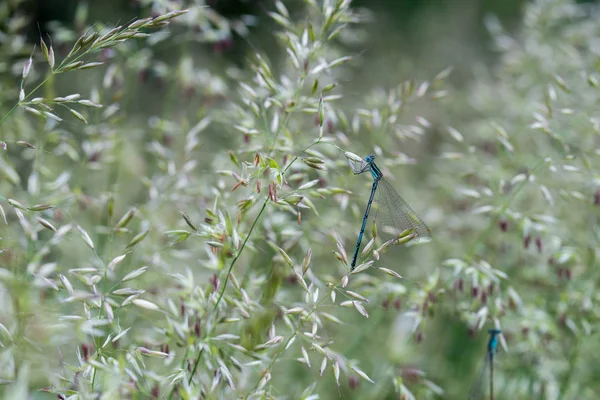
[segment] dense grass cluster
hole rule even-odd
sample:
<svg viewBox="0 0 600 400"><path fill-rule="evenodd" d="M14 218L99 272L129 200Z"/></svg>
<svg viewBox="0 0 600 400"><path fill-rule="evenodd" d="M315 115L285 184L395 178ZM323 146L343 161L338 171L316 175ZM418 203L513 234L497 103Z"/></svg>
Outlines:
<svg viewBox="0 0 600 400"><path fill-rule="evenodd" d="M274 29L269 53L255 44L243 67L233 65L218 53L247 36L255 18L228 20L200 1L144 1L145 16L109 27L94 20L83 2L71 27L53 23L50 35L32 46L22 34L29 18L19 12L20 1L0 3L0 390L6 398L146 398L219 399L318 398L403 399L466 398L483 364L487 328L502 329L495 373L495 399L593 399L600 388L596 344L599 321L597 309L600 184L600 69L598 57L599 8L564 0L536 0L527 5L517 34L508 34L493 16L485 20L498 56L491 67L474 66L470 83L454 87L450 67L425 80L407 78L357 94L355 63L377 63L360 52L370 43L363 28L377 20L368 10L353 8L350 0L275 2L267 13ZM382 172L432 229L433 242L390 246L369 222L356 270L349 265L372 182L364 175L354 176L347 162L353 154L375 154Z"/></svg>

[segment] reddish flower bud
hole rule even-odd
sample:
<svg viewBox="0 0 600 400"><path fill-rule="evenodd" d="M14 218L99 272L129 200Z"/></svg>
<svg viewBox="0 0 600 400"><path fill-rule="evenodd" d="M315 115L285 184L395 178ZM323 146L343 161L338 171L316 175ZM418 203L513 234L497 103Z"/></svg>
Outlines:
<svg viewBox="0 0 600 400"><path fill-rule="evenodd" d="M334 125L332 120L331 119L327 119L326 123L327 127L327 132L331 134L332 133L334 132Z"/></svg>
<svg viewBox="0 0 600 400"><path fill-rule="evenodd" d="M160 388L158 384L159 383L155 384L153 388L152 389L151 394L153 398L159 398L160 392Z"/></svg>
<svg viewBox="0 0 600 400"><path fill-rule="evenodd" d="M406 380L415 383L417 383L420 379L422 375L421 371L417 369L412 367L407 367L409 368L403 368L401 372L402 377Z"/></svg>
<svg viewBox="0 0 600 400"><path fill-rule="evenodd" d="M600 205L600 188L598 188L595 193L594 196L594 204L596 205Z"/></svg>
<svg viewBox="0 0 600 400"><path fill-rule="evenodd" d="M90 163L98 162L99 161L101 157L101 152L99 151L95 151L97 152L92 152L88 157L87 161Z"/></svg>
<svg viewBox="0 0 600 400"><path fill-rule="evenodd" d="M211 283L213 287L213 291L217 291L219 284L219 280L218 275L216 272L210 279L210 283Z"/></svg>
<svg viewBox="0 0 600 400"><path fill-rule="evenodd" d="M502 232L506 232L508 229L508 221L503 219L498 222L499 227Z"/></svg>
<svg viewBox="0 0 600 400"><path fill-rule="evenodd" d="M436 297L434 293L430 291L429 293L428 291L428 301L432 303L435 303Z"/></svg>
<svg viewBox="0 0 600 400"><path fill-rule="evenodd" d="M417 331L416 336L415 338L417 343L421 343L423 339L423 335L422 331L418 330L420 331Z"/></svg>
<svg viewBox="0 0 600 400"><path fill-rule="evenodd" d="M525 249L529 248L530 243L531 241L531 237L530 235L526 235L524 238L523 243Z"/></svg>
<svg viewBox="0 0 600 400"><path fill-rule="evenodd" d="M571 268L567 268L565 272L566 272L566 278L567 280L571 280L572 275L572 271Z"/></svg>
<svg viewBox="0 0 600 400"><path fill-rule="evenodd" d="M539 254L540 253L541 255L543 247L542 246L542 241L540 237L538 236L536 236L535 240L535 244L537 248Z"/></svg>
<svg viewBox="0 0 600 400"><path fill-rule="evenodd" d="M382 302L382 308L386 310L388 309L389 305L389 298L385 298Z"/></svg>
<svg viewBox="0 0 600 400"><path fill-rule="evenodd" d="M81 347L81 353L84 360L87 360L89 355L90 349L88 345L86 344L82 344Z"/></svg>
<svg viewBox="0 0 600 400"><path fill-rule="evenodd" d="M566 327L566 321L567 317L566 314L563 313L559 318L559 324L564 327L565 325Z"/></svg>
<svg viewBox="0 0 600 400"><path fill-rule="evenodd" d="M350 389L354 390L355 389L358 387L360 382L358 377L357 377L353 375L348 378L348 382Z"/></svg>
<svg viewBox="0 0 600 400"><path fill-rule="evenodd" d="M484 291L482 291L481 294L481 301L484 305L486 303L487 299L487 293Z"/></svg>
<svg viewBox="0 0 600 400"><path fill-rule="evenodd" d="M473 286L471 290L471 294L474 298L478 297L479 293L479 288L475 286Z"/></svg>
<svg viewBox="0 0 600 400"><path fill-rule="evenodd" d="M464 280L461 278L459 278L458 283L458 290L461 292L463 292L464 288Z"/></svg>
<svg viewBox="0 0 600 400"><path fill-rule="evenodd" d="M148 68L144 68L138 72L138 79L139 79L141 83L146 83L148 80L150 75L150 71Z"/></svg>
<svg viewBox="0 0 600 400"><path fill-rule="evenodd" d="M394 300L394 306L396 310L400 310L401 308L401 303L400 298L399 300L398 298Z"/></svg>
<svg viewBox="0 0 600 400"><path fill-rule="evenodd" d="M470 338L474 338L476 333L475 327L474 326L470 326L472 327L469 327L468 331L468 335Z"/></svg>
<svg viewBox="0 0 600 400"><path fill-rule="evenodd" d="M174 136L173 135L168 133L164 133L162 137L162 142L165 146L170 148L173 144L174 140Z"/></svg>
<svg viewBox="0 0 600 400"><path fill-rule="evenodd" d="M198 321L197 320L194 326L194 332L196 337L200 338L201 334L200 325Z"/></svg>

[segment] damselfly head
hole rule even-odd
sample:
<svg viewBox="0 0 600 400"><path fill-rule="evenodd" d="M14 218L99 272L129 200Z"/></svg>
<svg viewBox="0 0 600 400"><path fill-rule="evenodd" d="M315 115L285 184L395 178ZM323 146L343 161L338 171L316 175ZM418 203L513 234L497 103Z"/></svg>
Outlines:
<svg viewBox="0 0 600 400"><path fill-rule="evenodd" d="M375 159L375 155L371 154L372 155L368 155L365 159L366 162L369 163L373 162Z"/></svg>
<svg viewBox="0 0 600 400"><path fill-rule="evenodd" d="M501 330L497 329L489 329L489 331L488 332L493 335L496 335L501 333Z"/></svg>

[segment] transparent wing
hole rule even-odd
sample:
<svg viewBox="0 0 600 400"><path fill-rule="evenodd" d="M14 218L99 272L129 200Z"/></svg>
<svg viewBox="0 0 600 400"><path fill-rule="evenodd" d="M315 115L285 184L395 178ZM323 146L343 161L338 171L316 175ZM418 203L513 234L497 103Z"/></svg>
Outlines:
<svg viewBox="0 0 600 400"><path fill-rule="evenodd" d="M490 360L489 353L486 353L484 364L482 369L478 378L471 388L469 394L468 400L484 400L484 384L487 380Z"/></svg>
<svg viewBox="0 0 600 400"><path fill-rule="evenodd" d="M412 209L400 196L390 184L385 179L381 179L378 185L376 199L377 204L376 219L376 223L378 230L384 239L389 240L397 238L401 233L412 228L417 236L411 241L427 241L431 240L431 232L424 222L417 215Z"/></svg>

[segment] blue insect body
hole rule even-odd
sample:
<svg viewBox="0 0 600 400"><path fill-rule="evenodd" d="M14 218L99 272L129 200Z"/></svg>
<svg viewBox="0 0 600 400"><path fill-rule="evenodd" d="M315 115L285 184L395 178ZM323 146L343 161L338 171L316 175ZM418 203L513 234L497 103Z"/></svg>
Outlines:
<svg viewBox="0 0 600 400"><path fill-rule="evenodd" d="M489 400L494 400L494 394L493 377L494 371L494 359L498 344L498 336L502 331L498 329L490 329L488 331L490 335L487 346L484 366L478 379L472 388L469 395L469 400L483 399L482 392L483 382L486 377L485 373L489 366Z"/></svg>
<svg viewBox="0 0 600 400"><path fill-rule="evenodd" d="M361 174L367 171L371 173L373 180L372 190L369 198L351 265L351 271L355 268L360 246L371 208L374 201L376 192L378 193L378 198L377 202L379 206L378 215L382 216L383 223L383 227L382 231L396 240L402 232L411 229L414 236L413 241L431 240L431 233L429 229L410 207L384 178L383 174L374 161L376 156L370 155L363 160L358 161L349 157L350 165L356 175Z"/></svg>
<svg viewBox="0 0 600 400"><path fill-rule="evenodd" d="M498 335L502 332L498 329L491 329L488 331L490 334L490 336L487 347L489 356L491 362L493 362L494 356L497 348L498 342Z"/></svg>

